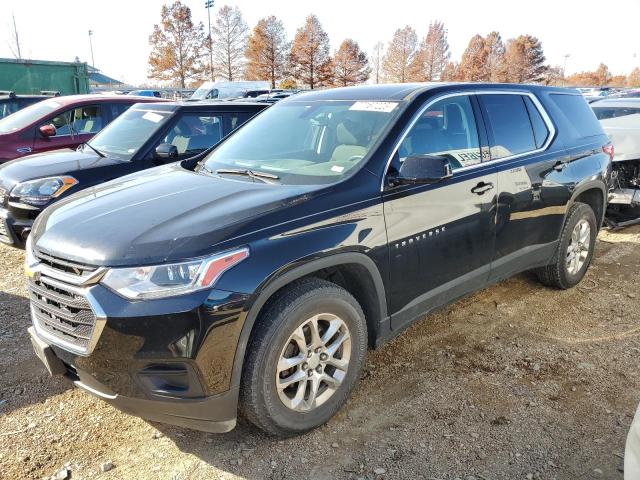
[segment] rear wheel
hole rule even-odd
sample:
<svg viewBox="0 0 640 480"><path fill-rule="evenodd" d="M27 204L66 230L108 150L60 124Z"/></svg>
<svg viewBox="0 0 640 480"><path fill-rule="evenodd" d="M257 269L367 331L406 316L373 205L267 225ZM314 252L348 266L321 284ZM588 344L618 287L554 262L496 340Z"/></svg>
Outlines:
<svg viewBox="0 0 640 480"><path fill-rule="evenodd" d="M597 232L597 221L593 211L589 205L577 202L569 210L552 263L536 270L537 276L543 284L562 289L568 289L579 283L585 275L593 256Z"/></svg>
<svg viewBox="0 0 640 480"><path fill-rule="evenodd" d="M328 421L345 402L358 378L366 355L367 343L366 321L360 305L347 291L332 283L318 279L306 279L281 291L270 302L264 314L257 320L258 324L249 346L243 374L240 408L243 414L254 424L269 433L284 436L308 431Z"/></svg>

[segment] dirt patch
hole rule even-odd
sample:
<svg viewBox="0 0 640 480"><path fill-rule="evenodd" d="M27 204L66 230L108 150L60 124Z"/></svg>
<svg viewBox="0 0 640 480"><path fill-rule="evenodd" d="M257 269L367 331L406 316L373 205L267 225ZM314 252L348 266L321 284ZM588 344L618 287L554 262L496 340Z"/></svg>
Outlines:
<svg viewBox="0 0 640 480"><path fill-rule="evenodd" d="M594 263L582 285L566 292L544 288L529 274L520 275L462 300L430 316L381 349L370 353L361 381L346 407L327 425L307 435L283 441L266 436L244 423L227 435L215 435L150 423L127 415L57 379L50 379L31 351L26 329L30 322L21 266L22 252L0 247L3 271L0 280L0 478L48 478L66 465L72 478L137 479L262 478L271 479L400 478L444 479L620 479L625 436L640 396L640 374L637 369L640 342L640 226L625 230L601 233ZM115 468L103 473L100 466L110 460Z"/></svg>

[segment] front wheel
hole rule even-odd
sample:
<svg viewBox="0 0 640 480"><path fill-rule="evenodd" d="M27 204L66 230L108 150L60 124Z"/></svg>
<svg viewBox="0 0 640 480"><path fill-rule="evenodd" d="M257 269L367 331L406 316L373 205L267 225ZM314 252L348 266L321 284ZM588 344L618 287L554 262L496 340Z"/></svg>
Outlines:
<svg viewBox="0 0 640 480"><path fill-rule="evenodd" d="M543 284L562 289L568 289L579 283L585 275L593 256L598 228L595 214L589 205L577 201L569 210L559 241L557 250L553 260L550 264L536 270L537 276Z"/></svg>
<svg viewBox="0 0 640 480"><path fill-rule="evenodd" d="M242 379L240 406L242 413L255 425L271 434L285 436L305 432L327 422L346 401L358 378L365 359L367 347L367 331L365 317L359 304L347 291L332 283L318 279L306 279L282 290L267 305L265 313L258 318L256 329L249 346Z"/></svg>

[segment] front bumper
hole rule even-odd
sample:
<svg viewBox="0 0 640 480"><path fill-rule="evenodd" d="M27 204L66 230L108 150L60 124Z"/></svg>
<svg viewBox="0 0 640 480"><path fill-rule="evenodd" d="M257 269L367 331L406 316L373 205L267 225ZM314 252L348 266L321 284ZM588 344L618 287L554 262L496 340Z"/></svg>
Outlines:
<svg viewBox="0 0 640 480"><path fill-rule="evenodd" d="M26 239L32 228L35 217L35 215L31 215L23 218L16 218L10 211L0 207L0 242L19 248L24 248Z"/></svg>
<svg viewBox="0 0 640 480"><path fill-rule="evenodd" d="M78 387L100 398L126 413L138 416L145 419L214 433L223 433L231 430L236 426L237 390L232 390L219 394L197 399L159 400L144 399L127 397L114 392L85 371L63 361L56 353L53 347L42 340L36 333L34 328L30 326L29 331L35 352L52 376L62 375Z"/></svg>

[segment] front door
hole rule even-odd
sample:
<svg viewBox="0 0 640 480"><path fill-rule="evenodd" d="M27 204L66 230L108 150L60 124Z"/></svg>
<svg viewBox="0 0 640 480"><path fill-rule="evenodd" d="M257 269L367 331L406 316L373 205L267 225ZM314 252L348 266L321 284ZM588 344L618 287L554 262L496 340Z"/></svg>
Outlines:
<svg viewBox="0 0 640 480"><path fill-rule="evenodd" d="M56 129L56 135L49 137L43 137L36 127L33 153L65 148L74 148L90 139L103 128L103 117L100 105L86 105L73 108L57 114L43 122L38 127L45 125L53 125Z"/></svg>
<svg viewBox="0 0 640 480"><path fill-rule="evenodd" d="M386 187L383 196L389 246L392 328L397 329L436 307L485 285L489 274L494 245L497 178L494 166L482 164L483 156L487 156L485 127L475 118L480 118L473 96L462 94L430 102L403 139L392 161L389 174L393 175L407 156L425 154L438 155L448 158L453 168L453 177L433 185Z"/></svg>

